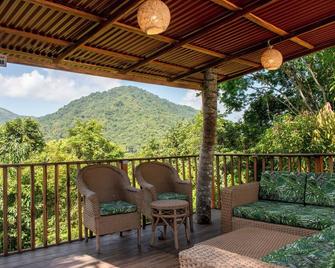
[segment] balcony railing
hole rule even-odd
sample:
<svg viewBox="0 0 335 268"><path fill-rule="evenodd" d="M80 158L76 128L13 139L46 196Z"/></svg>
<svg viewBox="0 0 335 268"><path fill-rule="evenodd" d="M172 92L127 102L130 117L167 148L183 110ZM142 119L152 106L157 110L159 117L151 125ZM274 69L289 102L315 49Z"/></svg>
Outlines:
<svg viewBox="0 0 335 268"><path fill-rule="evenodd" d="M75 184L77 171L84 166L100 163L119 167L126 171L133 185L137 186L134 174L135 166L142 162L157 161L169 163L175 167L182 179L191 179L195 193L196 185L198 155L184 156L122 159L112 160L47 163L17 164L4 164L0 165L2 177L0 183L2 190L0 197L0 222L0 249L3 255L70 242L83 239L82 209L81 198ZM326 172L334 172L334 154L216 154L213 168L212 191L212 208L220 208L220 189L224 187L258 180L262 172L266 170L272 171L276 170Z"/></svg>

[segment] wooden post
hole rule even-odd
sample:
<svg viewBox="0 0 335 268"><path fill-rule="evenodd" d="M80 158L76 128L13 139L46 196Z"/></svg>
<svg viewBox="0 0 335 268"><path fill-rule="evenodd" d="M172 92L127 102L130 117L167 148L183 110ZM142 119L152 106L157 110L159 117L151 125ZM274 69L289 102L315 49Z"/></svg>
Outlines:
<svg viewBox="0 0 335 268"><path fill-rule="evenodd" d="M197 201L196 205L197 215L197 222L200 224L207 224L211 223L211 182L213 175L213 169L214 153L216 138L217 103L218 92L217 91L217 76L212 68L205 70L204 79L204 83L202 92L203 122L203 139L200 152L198 173L197 180Z"/></svg>

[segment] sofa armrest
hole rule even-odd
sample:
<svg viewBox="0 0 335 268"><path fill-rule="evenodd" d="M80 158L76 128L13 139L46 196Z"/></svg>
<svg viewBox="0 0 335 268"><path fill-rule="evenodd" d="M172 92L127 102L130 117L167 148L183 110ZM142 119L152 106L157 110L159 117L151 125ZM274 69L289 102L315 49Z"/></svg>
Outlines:
<svg viewBox="0 0 335 268"><path fill-rule="evenodd" d="M180 252L179 255L179 263L181 268L193 268L197 267L202 268L237 268L235 267L244 268L270 268L279 267L279 266L268 264L259 260L244 256L221 249L212 246L204 245L197 245L191 248Z"/></svg>
<svg viewBox="0 0 335 268"><path fill-rule="evenodd" d="M233 208L238 206L247 204L252 203L258 201L259 186L259 182L249 183L230 187L222 189L221 198L221 213L222 229L224 233L232 231L232 224Z"/></svg>

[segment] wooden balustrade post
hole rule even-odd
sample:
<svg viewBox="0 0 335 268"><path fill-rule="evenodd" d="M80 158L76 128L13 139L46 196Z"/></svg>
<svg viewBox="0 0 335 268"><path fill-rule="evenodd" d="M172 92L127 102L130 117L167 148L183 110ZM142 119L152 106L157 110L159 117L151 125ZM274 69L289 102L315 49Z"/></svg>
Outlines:
<svg viewBox="0 0 335 268"><path fill-rule="evenodd" d="M204 76L204 81L202 94L203 125L203 137L200 154L197 182L197 198L196 202L197 220L198 224L207 224L211 223L211 182L213 174L214 149L216 140L217 105L218 92L217 87L217 76L213 69L206 70Z"/></svg>
<svg viewBox="0 0 335 268"><path fill-rule="evenodd" d="M323 172L323 156L316 156L314 161L315 163L315 172L318 173Z"/></svg>
<svg viewBox="0 0 335 268"><path fill-rule="evenodd" d="M8 229L8 171L7 167L3 167L2 169L3 173L3 190L2 188L3 196L3 252L4 256L7 256L8 254Z"/></svg>
<svg viewBox="0 0 335 268"><path fill-rule="evenodd" d="M128 176L128 161L126 160L121 160L123 161L120 161L121 168Z"/></svg>

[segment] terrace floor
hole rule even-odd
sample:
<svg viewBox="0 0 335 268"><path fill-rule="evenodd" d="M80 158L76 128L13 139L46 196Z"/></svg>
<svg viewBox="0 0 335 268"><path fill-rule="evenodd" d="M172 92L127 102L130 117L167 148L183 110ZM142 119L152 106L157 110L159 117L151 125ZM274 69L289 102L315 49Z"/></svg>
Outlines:
<svg viewBox="0 0 335 268"><path fill-rule="evenodd" d="M139 252L136 242L136 231L126 232L122 238L117 234L104 236L101 240L101 254L96 254L95 249L95 239L90 239L87 244L83 241L74 242L57 246L52 246L48 248L13 255L6 257L0 257L0 267L8 268L13 267L32 267L37 268L41 267L45 268L50 267L74 267L78 268L87 267L137 267L146 267L144 268L155 267L161 268L170 267L178 267L178 253L174 248L173 235L170 230L166 241L157 241L156 245L152 248L149 244L151 236L151 226L147 226L142 235L142 247ZM213 225L194 225L194 232L192 235L192 244L187 245L183 229L180 229L179 241L181 250L189 247L193 244L211 238L220 234L220 210L212 210Z"/></svg>

